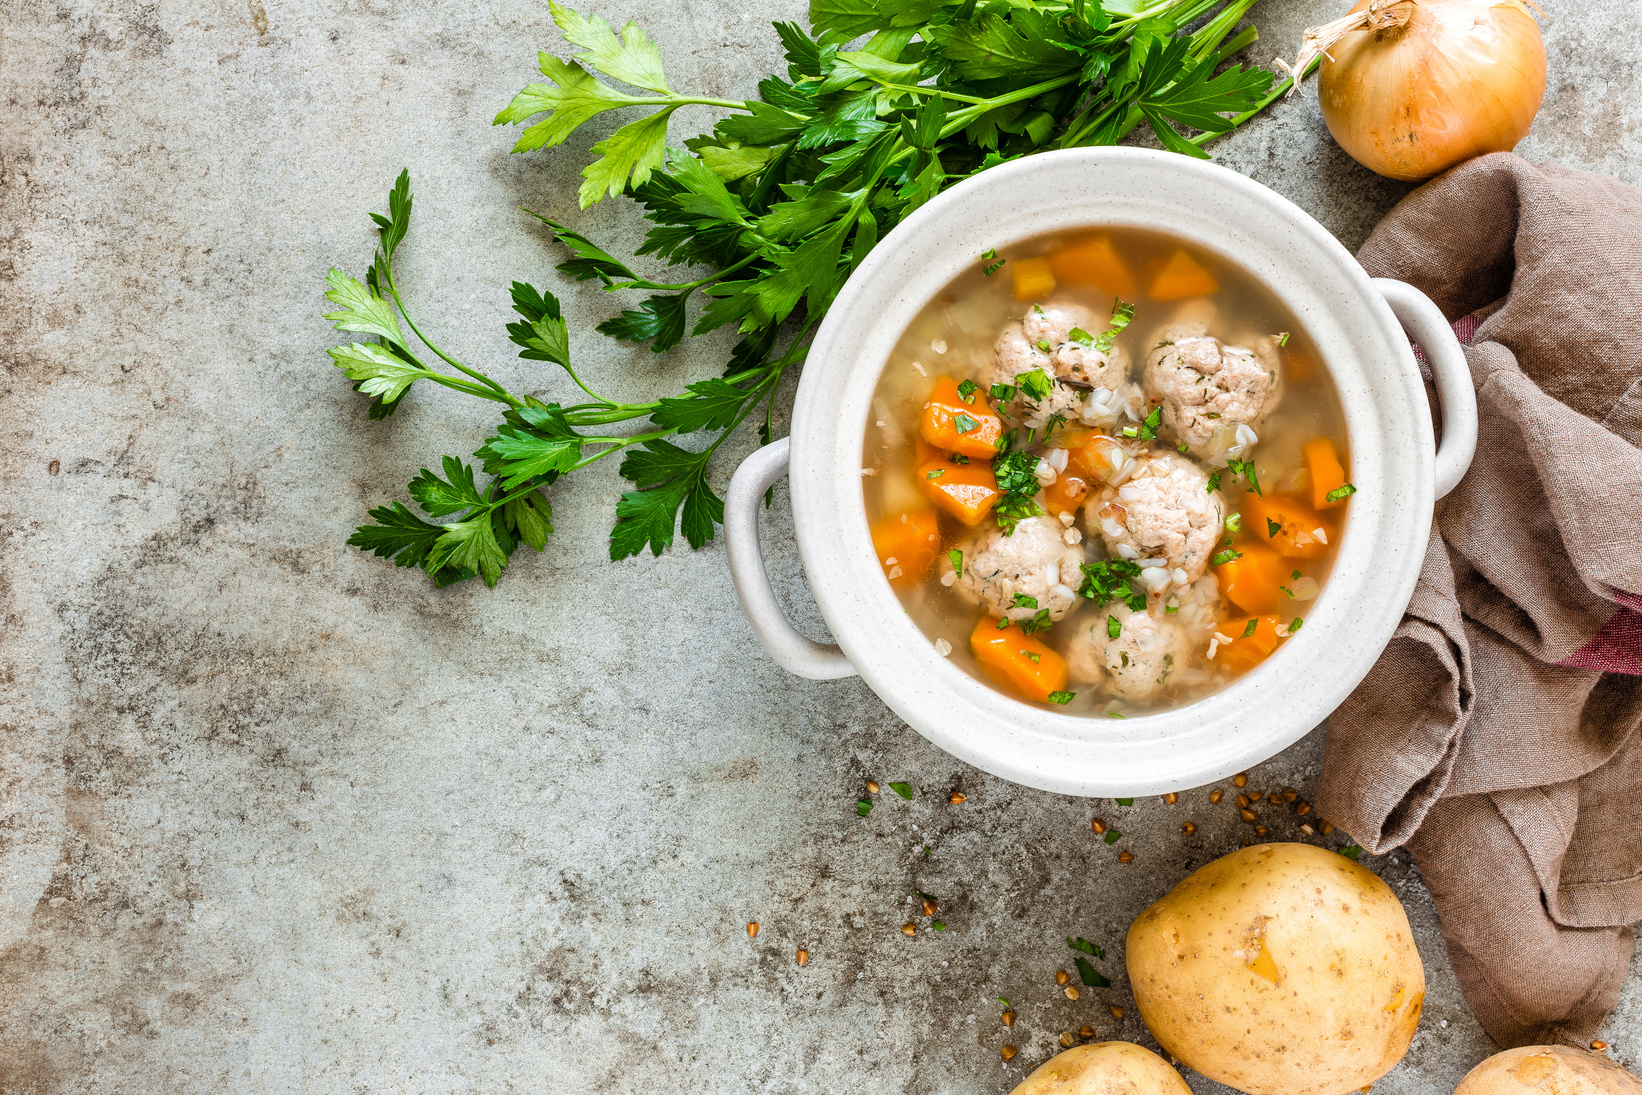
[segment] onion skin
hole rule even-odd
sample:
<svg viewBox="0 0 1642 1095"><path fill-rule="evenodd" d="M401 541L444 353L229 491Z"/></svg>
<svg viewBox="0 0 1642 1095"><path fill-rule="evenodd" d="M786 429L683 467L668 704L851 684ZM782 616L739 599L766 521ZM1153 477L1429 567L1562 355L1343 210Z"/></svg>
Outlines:
<svg viewBox="0 0 1642 1095"><path fill-rule="evenodd" d="M1384 176L1405 181L1422 181L1459 163L1490 152L1511 150L1527 133L1542 100L1546 82L1546 59L1538 25L1519 0L1412 0L1406 26L1353 30L1327 49L1317 85L1323 116L1334 139L1358 162ZM1370 0L1361 0L1351 11L1366 9Z"/></svg>

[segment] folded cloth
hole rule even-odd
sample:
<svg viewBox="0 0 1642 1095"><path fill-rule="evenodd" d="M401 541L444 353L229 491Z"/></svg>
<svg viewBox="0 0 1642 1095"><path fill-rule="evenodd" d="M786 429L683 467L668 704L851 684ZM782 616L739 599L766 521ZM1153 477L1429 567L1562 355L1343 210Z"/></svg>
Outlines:
<svg viewBox="0 0 1642 1095"><path fill-rule="evenodd" d="M1480 423L1476 457L1464 481L1439 504L1423 568L1406 616L1374 669L1330 720L1317 809L1376 854L1406 843L1431 890L1460 984L1489 1035L1504 1046L1559 1042L1588 1045L1617 999L1633 949L1632 926L1642 915L1642 591L1642 193L1610 179L1501 153L1471 161L1411 193L1381 223L1358 255L1369 274L1406 280L1426 292L1471 341L1466 354L1478 395Z"/></svg>

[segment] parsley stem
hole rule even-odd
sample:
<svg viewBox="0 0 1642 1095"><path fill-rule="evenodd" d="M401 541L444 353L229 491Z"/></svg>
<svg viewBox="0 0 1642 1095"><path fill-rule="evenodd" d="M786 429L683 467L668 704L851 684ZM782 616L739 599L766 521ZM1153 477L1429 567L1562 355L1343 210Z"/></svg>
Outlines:
<svg viewBox="0 0 1642 1095"><path fill-rule="evenodd" d="M1256 115L1287 92L1289 88L1295 84L1295 77L1292 75L1272 88L1268 95L1250 110L1231 119L1228 129L1219 133L1205 132L1186 139L1200 146L1213 139L1224 135ZM1316 70L1322 59L1320 55L1313 60L1298 77L1302 80Z"/></svg>
<svg viewBox="0 0 1642 1095"><path fill-rule="evenodd" d="M991 100L956 93L937 87L925 87L878 81L874 81L887 90L919 95L933 96L937 95L946 99L973 104L990 104Z"/></svg>
<svg viewBox="0 0 1642 1095"><path fill-rule="evenodd" d="M384 281L403 319L417 338L440 358L492 390L501 397L499 401L504 401L516 408L525 405L514 398L499 384L484 374L469 368L450 356L429 340L417 326L404 304L394 279L390 263L385 258L381 267Z"/></svg>
<svg viewBox="0 0 1642 1095"><path fill-rule="evenodd" d="M622 106L654 105L675 108L686 105L704 105L745 111L749 110L745 100L735 101L705 97L691 96L669 96L665 97L641 97L623 98Z"/></svg>
<svg viewBox="0 0 1642 1095"><path fill-rule="evenodd" d="M424 367L425 374L423 378L461 392L489 400L504 403L516 409L525 406L523 402L516 399L506 392L479 385Z"/></svg>
<svg viewBox="0 0 1642 1095"><path fill-rule="evenodd" d="M610 292L627 289L670 290L690 290L708 285L762 257L756 250L734 263L723 268L713 275L692 282L672 284L654 282L642 279L621 283L613 282L605 287L605 291Z"/></svg>

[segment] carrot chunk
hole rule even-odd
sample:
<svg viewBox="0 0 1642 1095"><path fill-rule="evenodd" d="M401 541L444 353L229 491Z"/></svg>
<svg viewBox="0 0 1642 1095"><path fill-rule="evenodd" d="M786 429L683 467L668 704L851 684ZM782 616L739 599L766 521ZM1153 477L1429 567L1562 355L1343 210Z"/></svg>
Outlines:
<svg viewBox="0 0 1642 1095"><path fill-rule="evenodd" d="M988 462L973 462L967 465L954 464L942 457L920 464L915 473L917 484L929 500L938 508L970 526L978 525L985 519L1000 496L993 471Z"/></svg>
<svg viewBox="0 0 1642 1095"><path fill-rule="evenodd" d="M1109 295L1132 298L1135 291L1135 280L1128 266L1106 233L1095 233L1074 240L1049 255L1047 260L1052 274L1059 282L1075 285L1092 285Z"/></svg>
<svg viewBox="0 0 1642 1095"><path fill-rule="evenodd" d="M892 585L910 585L926 576L938 553L940 541L936 511L929 506L913 511L885 517L871 525L871 537L880 562Z"/></svg>
<svg viewBox="0 0 1642 1095"><path fill-rule="evenodd" d="M1216 566L1216 572L1222 594L1235 605L1250 614L1268 612L1278 608L1284 595L1279 587L1283 568L1282 557L1271 549L1258 544L1245 542L1236 545L1237 556Z"/></svg>
<svg viewBox="0 0 1642 1095"><path fill-rule="evenodd" d="M1026 635L1013 623L1001 629L997 627L998 619L983 616L977 623L971 635L971 648L977 660L991 677L1001 685L1026 698L1040 702L1048 702L1051 693L1065 689L1068 682L1068 670L1064 657L1034 637Z"/></svg>
<svg viewBox="0 0 1642 1095"><path fill-rule="evenodd" d="M1048 513L1055 515L1065 512L1075 513L1080 505L1087 499L1091 484L1087 480L1069 470L1057 478L1056 482L1045 489L1045 499Z"/></svg>
<svg viewBox="0 0 1642 1095"><path fill-rule="evenodd" d="M1329 501L1326 495L1346 484L1345 471L1333 441L1327 438L1319 438L1302 445L1302 454L1309 474L1313 507L1317 509L1335 508L1343 505L1345 500Z"/></svg>
<svg viewBox="0 0 1642 1095"><path fill-rule="evenodd" d="M1315 558L1324 555L1334 541L1334 529L1312 510L1297 500L1272 496L1249 495L1241 503L1245 531L1258 542L1274 549L1281 555L1291 558Z"/></svg>
<svg viewBox="0 0 1642 1095"><path fill-rule="evenodd" d="M1116 440L1103 434L1096 434L1085 444L1069 451L1068 468L1093 483L1102 482L1122 469L1129 460L1128 454Z"/></svg>
<svg viewBox="0 0 1642 1095"><path fill-rule="evenodd" d="M919 432L924 441L942 451L989 459L995 456L1004 433L1003 421L993 410L986 394L978 386L971 390L966 402L956 381L945 375L938 378L921 417Z"/></svg>
<svg viewBox="0 0 1642 1095"><path fill-rule="evenodd" d="M1038 299L1052 292L1057 284L1048 260L1039 257L1014 260L1011 264L1014 297L1019 301Z"/></svg>
<svg viewBox="0 0 1642 1095"><path fill-rule="evenodd" d="M1219 282L1183 249L1177 249L1155 278L1150 289L1150 295L1154 300L1167 301L1213 294L1219 290Z"/></svg>
<svg viewBox="0 0 1642 1095"><path fill-rule="evenodd" d="M1277 648L1279 641L1276 631L1281 624L1277 617L1267 616L1226 620L1216 629L1218 633L1231 636L1232 642L1219 644L1215 661L1239 672L1246 671L1263 661ZM1255 624L1254 632L1246 634L1251 618Z"/></svg>

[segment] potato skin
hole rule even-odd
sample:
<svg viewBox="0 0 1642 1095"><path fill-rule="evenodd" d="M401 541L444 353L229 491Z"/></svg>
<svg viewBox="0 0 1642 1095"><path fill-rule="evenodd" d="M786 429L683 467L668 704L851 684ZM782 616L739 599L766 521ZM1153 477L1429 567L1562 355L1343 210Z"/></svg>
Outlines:
<svg viewBox="0 0 1642 1095"><path fill-rule="evenodd" d="M1605 1057L1586 1051L1561 1045L1542 1045L1511 1049L1487 1058L1464 1077L1453 1095L1642 1095L1642 1081Z"/></svg>
<svg viewBox="0 0 1642 1095"><path fill-rule="evenodd" d="M1253 1095L1345 1095L1374 1081L1402 1059L1416 1030L1425 992L1423 968L1402 905L1375 874L1336 853L1308 845L1281 843L1251 846L1223 857L1194 872L1136 919L1127 936L1127 970L1143 1020L1166 1052L1204 1075Z"/></svg>
<svg viewBox="0 0 1642 1095"><path fill-rule="evenodd" d="M1120 1040L1080 1046L1060 1053L1038 1068L1013 1090L1012 1095L1191 1095L1190 1089L1176 1071L1159 1056L1140 1046Z"/></svg>

